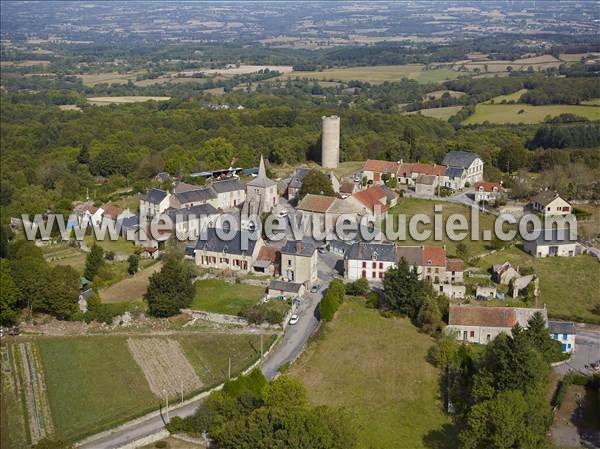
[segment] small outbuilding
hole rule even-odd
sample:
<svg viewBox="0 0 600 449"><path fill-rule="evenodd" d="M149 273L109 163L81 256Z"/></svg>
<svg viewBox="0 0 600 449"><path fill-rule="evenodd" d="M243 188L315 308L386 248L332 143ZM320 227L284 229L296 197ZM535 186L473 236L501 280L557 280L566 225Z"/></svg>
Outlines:
<svg viewBox="0 0 600 449"><path fill-rule="evenodd" d="M276 280L272 280L269 285L267 293L267 298L288 297L293 299L298 298L303 296L306 290L304 284Z"/></svg>

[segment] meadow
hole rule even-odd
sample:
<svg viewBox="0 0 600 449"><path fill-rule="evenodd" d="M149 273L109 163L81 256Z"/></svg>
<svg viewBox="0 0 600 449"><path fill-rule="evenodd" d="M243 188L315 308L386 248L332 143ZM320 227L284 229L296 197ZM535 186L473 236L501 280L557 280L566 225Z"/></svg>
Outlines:
<svg viewBox="0 0 600 449"><path fill-rule="evenodd" d="M137 273L131 277L127 277L99 291L99 294L102 302L111 303L126 301L139 301L143 299L143 296L146 292L150 276L160 270L162 266L161 262L154 264L142 269Z"/></svg>
<svg viewBox="0 0 600 449"><path fill-rule="evenodd" d="M462 104L457 106L452 106L436 108L423 109L418 111L413 111L406 114L420 114L429 117L440 119L446 121L452 116L459 112L463 108Z"/></svg>
<svg viewBox="0 0 600 449"><path fill-rule="evenodd" d="M165 101L170 99L172 97L160 96L108 96L104 97L88 97L86 101L90 104L98 106L103 106L113 104L117 104L134 103L150 101Z"/></svg>
<svg viewBox="0 0 600 449"><path fill-rule="evenodd" d="M600 324L600 294L597 289L597 281L600 277L600 265L596 259L589 255L582 255L575 257L534 258L517 247L512 247L483 257L476 263L481 272L486 272L492 265L508 261L522 268L531 267L540 279L540 296L537 305L541 307L546 305L550 317L559 319L563 319Z"/></svg>
<svg viewBox="0 0 600 449"><path fill-rule="evenodd" d="M425 66L420 64L409 64L405 65L370 66L328 69L316 72L310 71L294 71L288 74L279 76L279 79L297 78L304 78L326 80L346 81L357 80L365 81L377 84L387 81L399 81L404 78L414 79L420 83L436 83L457 78L460 74L456 71L446 68L440 68L425 70Z"/></svg>
<svg viewBox="0 0 600 449"><path fill-rule="evenodd" d="M218 279L207 279L195 282L196 290L196 294L190 308L209 312L233 315L237 315L244 306L256 304L265 294L265 288L263 287L245 284L230 284Z"/></svg>
<svg viewBox="0 0 600 449"><path fill-rule="evenodd" d="M343 408L349 415L358 434L358 448L365 449L429 448L433 447L441 449L458 447L453 434L443 433L450 420L443 412L443 407L439 399L439 371L427 361L427 354L434 341L431 337L420 332L405 318L384 318L376 310L365 308L364 300L347 297L332 322L324 324L316 337L302 356L289 370L289 375L298 379L306 386L310 402L315 405L326 405Z"/></svg>
<svg viewBox="0 0 600 449"><path fill-rule="evenodd" d="M485 122L489 122L495 124L519 124L517 123L531 124L540 123L544 121L546 117L554 117L564 113L569 113L588 118L590 120L600 120L600 109L594 106L578 105L552 105L534 106L526 104L489 104L485 103L476 105L474 114L466 119L463 124L480 124Z"/></svg>

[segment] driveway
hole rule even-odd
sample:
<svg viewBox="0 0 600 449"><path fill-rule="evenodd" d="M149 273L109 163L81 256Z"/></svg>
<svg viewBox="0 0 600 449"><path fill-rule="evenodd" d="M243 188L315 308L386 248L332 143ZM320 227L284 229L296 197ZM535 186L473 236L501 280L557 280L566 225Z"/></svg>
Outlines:
<svg viewBox="0 0 600 449"><path fill-rule="evenodd" d="M575 343L575 352L566 363L554 367L554 371L562 375L566 374L570 371L579 371L583 373L588 374L592 372L589 368L589 364L600 361L600 326L596 326L576 323L577 333Z"/></svg>

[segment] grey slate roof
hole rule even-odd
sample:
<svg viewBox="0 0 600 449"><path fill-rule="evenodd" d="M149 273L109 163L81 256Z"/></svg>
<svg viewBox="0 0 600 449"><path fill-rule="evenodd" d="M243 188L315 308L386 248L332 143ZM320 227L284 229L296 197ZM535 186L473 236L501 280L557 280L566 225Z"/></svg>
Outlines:
<svg viewBox="0 0 600 449"><path fill-rule="evenodd" d="M305 239L305 240L298 242L294 240L288 240L281 250L281 254L291 254L309 257L313 255L316 250L316 245L312 242ZM301 243L298 246L297 243Z"/></svg>
<svg viewBox="0 0 600 449"><path fill-rule="evenodd" d="M266 174L266 169L263 156L261 154L259 165L257 177L248 183L247 185L253 187L266 188L277 184L276 182L268 178Z"/></svg>
<svg viewBox="0 0 600 449"><path fill-rule="evenodd" d="M574 322L554 321L548 321L548 325L550 333L555 334L565 334L576 335L576 328Z"/></svg>
<svg viewBox="0 0 600 449"><path fill-rule="evenodd" d="M206 229L206 236L202 235L196 244L196 250L203 250L228 254L239 255L247 254L248 255L252 254L256 245L257 241L252 239L249 233L237 230L231 240L222 240L217 234L216 228L211 227ZM247 246L245 250L242 249L242 234L245 234L244 240L247 240Z"/></svg>
<svg viewBox="0 0 600 449"><path fill-rule="evenodd" d="M203 188L199 189L181 192L174 195L182 204L193 202L206 201L217 198L215 191L210 188Z"/></svg>
<svg viewBox="0 0 600 449"><path fill-rule="evenodd" d="M452 179L453 178L457 178L461 177L465 169L453 167L448 167L445 173L446 176Z"/></svg>
<svg viewBox="0 0 600 449"><path fill-rule="evenodd" d="M369 243L357 242L352 245L346 253L345 258L355 260L374 260L392 262L396 262L396 245L389 243Z"/></svg>
<svg viewBox="0 0 600 449"><path fill-rule="evenodd" d="M451 151L447 153L443 161L443 164L449 167L463 168L468 168L475 159L480 157L475 153L464 151Z"/></svg>
<svg viewBox="0 0 600 449"><path fill-rule="evenodd" d="M139 222L139 218L137 215L133 215L129 217L127 217L122 219L122 228L129 229L133 229L139 227L140 223Z"/></svg>
<svg viewBox="0 0 600 449"><path fill-rule="evenodd" d="M569 230L565 228L566 229L559 229L547 230L541 230L539 235L535 241L537 245L552 245L571 244L577 242L577 238L571 238ZM547 233L548 230L548 236Z"/></svg>
<svg viewBox="0 0 600 449"><path fill-rule="evenodd" d="M399 246L396 250L396 257L399 262L402 258L411 266L423 266L423 249L419 246Z"/></svg>
<svg viewBox="0 0 600 449"><path fill-rule="evenodd" d="M536 202L545 206L551 202L555 199L559 197L558 193L555 192L550 190L545 190L547 191L542 191L537 194L533 199L533 202Z"/></svg>
<svg viewBox="0 0 600 449"><path fill-rule="evenodd" d="M272 280L269 285L269 289L293 293L298 293L303 284L274 280Z"/></svg>
<svg viewBox="0 0 600 449"><path fill-rule="evenodd" d="M224 193L242 190L246 189L245 188L238 178L232 178L212 183L211 188L217 193Z"/></svg>
<svg viewBox="0 0 600 449"><path fill-rule="evenodd" d="M181 208L177 209L173 208L169 208L166 212L170 218L174 220L177 215L179 215L183 217L187 217L191 215L198 217L205 215L212 215L219 214L219 210L210 204L202 204L187 208Z"/></svg>
<svg viewBox="0 0 600 449"><path fill-rule="evenodd" d="M149 189L144 197L144 201L154 204L159 204L168 194L169 193L165 191L160 189L154 188L150 188L152 189Z"/></svg>

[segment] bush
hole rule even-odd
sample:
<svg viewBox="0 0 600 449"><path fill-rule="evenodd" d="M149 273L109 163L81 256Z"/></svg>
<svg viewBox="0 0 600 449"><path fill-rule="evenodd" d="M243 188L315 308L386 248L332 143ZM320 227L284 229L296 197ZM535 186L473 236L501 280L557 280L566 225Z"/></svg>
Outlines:
<svg viewBox="0 0 600 449"><path fill-rule="evenodd" d="M325 321L331 321L342 302L345 295L345 287L342 281L338 279L334 279L331 283L319 306L320 318Z"/></svg>
<svg viewBox="0 0 600 449"><path fill-rule="evenodd" d="M373 291L368 294L367 298L366 305L369 308L377 308L379 304L379 294Z"/></svg>
<svg viewBox="0 0 600 449"><path fill-rule="evenodd" d="M360 296L367 296L369 292L369 286L368 282L366 278L361 278L353 282L346 284L345 288L347 295Z"/></svg>

